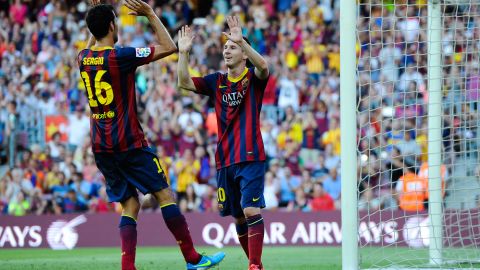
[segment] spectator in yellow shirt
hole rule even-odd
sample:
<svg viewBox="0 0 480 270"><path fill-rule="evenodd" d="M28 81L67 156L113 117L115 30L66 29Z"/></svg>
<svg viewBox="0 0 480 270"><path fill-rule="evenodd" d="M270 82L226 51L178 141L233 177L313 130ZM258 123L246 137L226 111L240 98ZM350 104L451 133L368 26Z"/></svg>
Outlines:
<svg viewBox="0 0 480 270"><path fill-rule="evenodd" d="M13 200L9 203L8 210L9 214L16 216L23 216L27 214L30 209L30 201L26 200L24 195L23 192L19 192L15 200Z"/></svg>
<svg viewBox="0 0 480 270"><path fill-rule="evenodd" d="M129 11L130 13L132 11L124 5L122 5L120 6L119 17L119 21L121 26L123 27L124 31L131 32L133 32L135 29L136 20L136 16L128 15Z"/></svg>
<svg viewBox="0 0 480 270"><path fill-rule="evenodd" d="M325 46L320 44L315 40L315 36L311 35L309 39L306 43L303 51L305 56L306 64L307 71L309 75L309 79L311 80L312 84L317 84L320 78L320 74L324 71L324 67L322 58L326 51Z"/></svg>
<svg viewBox="0 0 480 270"><path fill-rule="evenodd" d="M324 133L322 140L323 145L332 145L333 154L339 156L341 151L340 136L340 129L337 118L332 118L330 122L330 126L328 131Z"/></svg>
<svg viewBox="0 0 480 270"><path fill-rule="evenodd" d="M339 45L335 44L329 48L329 52L327 56L328 58L328 68L331 70L335 70L339 75L340 71L340 58Z"/></svg>
<svg viewBox="0 0 480 270"><path fill-rule="evenodd" d="M190 184L198 182L197 175L200 169L200 164L198 160L194 160L193 154L191 149L185 149L184 153L182 157L175 165L174 171L177 178L177 200L178 204L182 199L185 199L187 186L191 185Z"/></svg>

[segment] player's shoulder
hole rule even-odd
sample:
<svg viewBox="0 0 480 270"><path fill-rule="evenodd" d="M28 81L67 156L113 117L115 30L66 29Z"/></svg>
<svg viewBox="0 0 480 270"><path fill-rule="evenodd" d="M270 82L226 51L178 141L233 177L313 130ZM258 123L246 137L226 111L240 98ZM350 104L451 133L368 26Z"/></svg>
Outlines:
<svg viewBox="0 0 480 270"><path fill-rule="evenodd" d="M221 71L215 71L217 72L213 72L203 77L207 80L215 80L215 82L218 78L222 78L225 77L226 79L227 74L225 73L219 72Z"/></svg>
<svg viewBox="0 0 480 270"><path fill-rule="evenodd" d="M77 59L81 59L83 57L88 53L89 49L87 48L80 50L77 55Z"/></svg>

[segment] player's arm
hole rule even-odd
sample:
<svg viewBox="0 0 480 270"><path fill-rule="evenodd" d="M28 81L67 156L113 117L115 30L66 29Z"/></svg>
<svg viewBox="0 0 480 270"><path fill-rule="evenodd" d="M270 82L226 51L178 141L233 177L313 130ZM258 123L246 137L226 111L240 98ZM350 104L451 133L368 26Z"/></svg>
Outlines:
<svg viewBox="0 0 480 270"><path fill-rule="evenodd" d="M189 56L190 51L192 47L192 43L194 37L191 30L188 26L183 26L178 33L179 38L178 41L179 51L178 66L177 70L178 74L178 88L187 90L192 91L196 91L196 88L188 70Z"/></svg>
<svg viewBox="0 0 480 270"><path fill-rule="evenodd" d="M166 28L159 19L154 12L151 6L144 2L140 0L125 0L125 5L134 12L129 12L129 15L144 16L148 18L149 22L152 27L156 37L159 45L155 46L154 54L152 60L153 61L157 60L170 55L175 52L177 48Z"/></svg>
<svg viewBox="0 0 480 270"><path fill-rule="evenodd" d="M228 16L227 19L227 23L230 29L230 33L223 33L228 39L238 44L243 50L248 57L248 58L252 63L255 67L255 74L257 78L262 79L266 79L269 74L268 64L264 58L246 42L243 38L242 31L239 18L236 16Z"/></svg>

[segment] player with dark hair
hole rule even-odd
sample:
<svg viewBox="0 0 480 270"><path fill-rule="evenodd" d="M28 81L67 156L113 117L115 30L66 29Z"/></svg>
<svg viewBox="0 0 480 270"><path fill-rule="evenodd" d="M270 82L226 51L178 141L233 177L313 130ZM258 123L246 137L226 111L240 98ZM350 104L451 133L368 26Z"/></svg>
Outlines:
<svg viewBox="0 0 480 270"><path fill-rule="evenodd" d="M228 17L227 22L231 33L224 33L228 39L224 46L223 55L228 72L224 73L217 72L203 77L191 77L188 72L188 56L192 46L193 35L191 29L186 25L179 31L178 88L189 90L199 94L206 95L214 99L218 132L218 145L216 153L218 195L219 209L222 216L232 215L235 219L237 232L240 242L249 260L249 270L263 269L261 258L264 234L264 224L260 209L265 207L263 193L264 189L265 161L266 157L260 130L259 120L263 97L269 74L268 65L264 58L251 47L243 36L238 17ZM253 67L247 67L247 59L252 63Z"/></svg>
<svg viewBox="0 0 480 270"><path fill-rule="evenodd" d="M110 5L99 5L97 0L87 14L86 21L88 28L93 35L86 48L79 53L78 60L81 76L84 82L91 112L91 134L92 146L97 166L105 177L109 200L121 203L123 210L119 225L122 251L122 270L134 270L137 236L136 224L140 206L137 189L145 194L151 193L159 203L165 223L175 238L187 263L187 269L208 269L217 264L224 258L225 254L220 252L212 256L202 256L195 250L186 221L175 202L174 196L168 185L164 172L156 155L148 146L137 115L135 84L135 71L137 67L162 58L175 52L177 48L164 26L149 5L139 0L126 0L125 5L132 10L131 15L146 16L155 33L159 45L145 48L113 47L118 39L118 30L114 8Z"/></svg>

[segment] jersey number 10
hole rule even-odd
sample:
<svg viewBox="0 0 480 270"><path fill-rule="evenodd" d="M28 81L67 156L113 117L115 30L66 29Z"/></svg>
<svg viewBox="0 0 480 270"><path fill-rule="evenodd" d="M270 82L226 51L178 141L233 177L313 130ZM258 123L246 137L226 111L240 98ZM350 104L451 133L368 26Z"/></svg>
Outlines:
<svg viewBox="0 0 480 270"><path fill-rule="evenodd" d="M81 72L81 76L84 80L86 86L88 97L90 107L98 107L98 102L103 105L109 105L113 100L114 96L112 86L108 83L101 80L103 76L106 72L106 70L99 70L96 74L94 79L94 83L95 93L96 99L94 99L93 94L91 87L89 74L85 71ZM102 89L106 93L102 95Z"/></svg>

